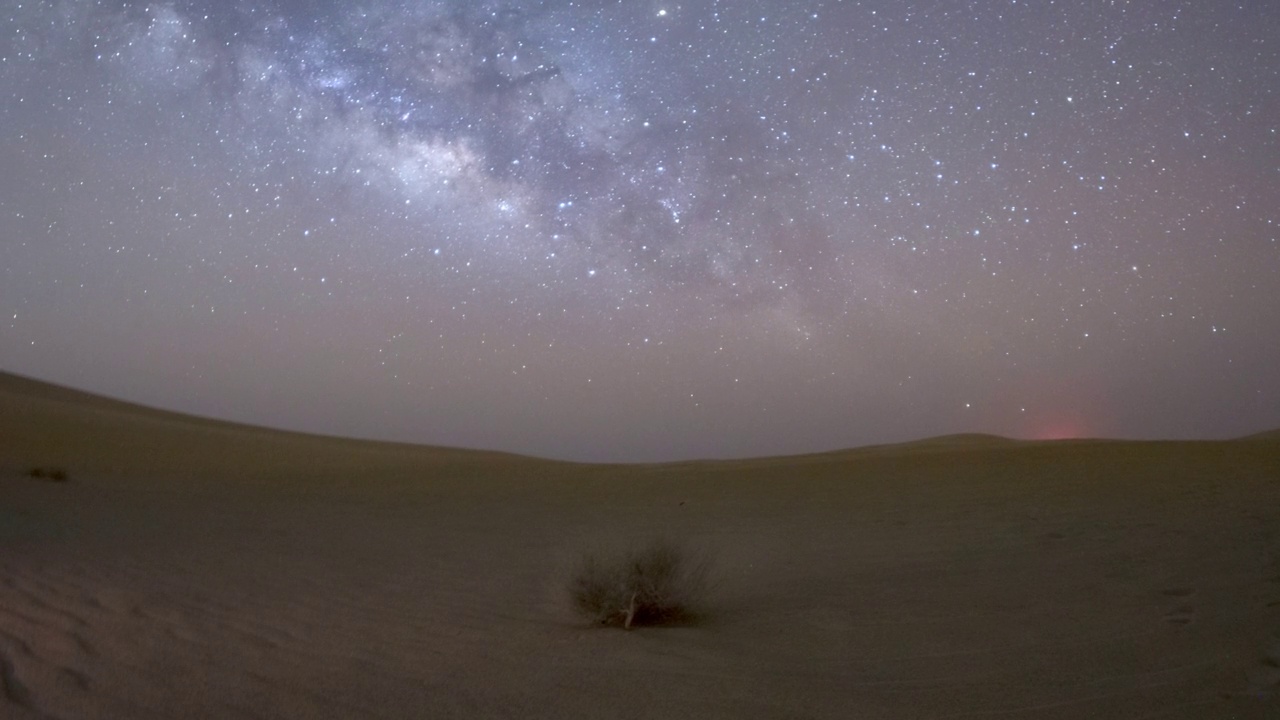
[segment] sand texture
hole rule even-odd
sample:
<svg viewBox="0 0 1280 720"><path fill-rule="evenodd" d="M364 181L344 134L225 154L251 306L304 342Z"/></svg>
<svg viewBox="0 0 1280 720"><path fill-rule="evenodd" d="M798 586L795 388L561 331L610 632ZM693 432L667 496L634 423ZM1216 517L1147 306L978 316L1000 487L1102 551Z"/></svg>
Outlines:
<svg viewBox="0 0 1280 720"><path fill-rule="evenodd" d="M1280 718L1280 434L1217 442L1017 441L970 435L803 457L630 466L580 465L489 453L321 438L186 418L0 374L0 718L1088 718ZM718 583L702 619L682 626L625 631L594 626L574 615L563 593L568 570L583 552L656 537L667 536L715 554ZM65 469L67 480L29 477L32 468Z"/></svg>

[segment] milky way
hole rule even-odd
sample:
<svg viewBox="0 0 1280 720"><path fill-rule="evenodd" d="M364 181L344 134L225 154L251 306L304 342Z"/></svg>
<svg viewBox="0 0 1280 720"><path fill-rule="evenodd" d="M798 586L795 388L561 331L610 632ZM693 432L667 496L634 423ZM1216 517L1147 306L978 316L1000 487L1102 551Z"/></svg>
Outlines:
<svg viewBox="0 0 1280 720"><path fill-rule="evenodd" d="M8 3L0 27L0 368L167 408L300 430L586 459L630 460L793 453L972 431L1023 437L1228 437L1280 426L1280 9L1270 2L649 2L174 1L152 3L53 1Z"/></svg>

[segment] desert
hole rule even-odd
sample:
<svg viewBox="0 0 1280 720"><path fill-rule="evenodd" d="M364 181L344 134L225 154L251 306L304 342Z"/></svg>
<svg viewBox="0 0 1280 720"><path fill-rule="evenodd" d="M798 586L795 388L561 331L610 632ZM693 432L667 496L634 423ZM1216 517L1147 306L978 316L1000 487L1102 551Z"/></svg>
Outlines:
<svg viewBox="0 0 1280 720"><path fill-rule="evenodd" d="M0 720L343 719L1280 720L1280 2L903 2L896 0L325 0L9 0L0 13Z"/></svg>
<svg viewBox="0 0 1280 720"><path fill-rule="evenodd" d="M1143 718L1276 718L1280 703L1280 436L1271 433L1228 442L1020 441L973 435L796 457L632 465L576 464L500 454L303 435L181 416L8 375L0 377L0 624L4 718L473 718ZM627 631L597 625L575 614L565 595L567 575L581 553L664 536L712 554L716 584L696 620ZM60 469L66 478L31 477L35 468Z"/></svg>

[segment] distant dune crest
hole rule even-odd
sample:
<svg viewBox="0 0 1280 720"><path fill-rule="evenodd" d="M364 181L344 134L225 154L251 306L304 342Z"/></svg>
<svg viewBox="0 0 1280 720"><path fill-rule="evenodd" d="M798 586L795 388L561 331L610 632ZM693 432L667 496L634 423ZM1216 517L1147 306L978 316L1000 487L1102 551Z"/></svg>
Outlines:
<svg viewBox="0 0 1280 720"><path fill-rule="evenodd" d="M6 372L0 372L0 398L5 399L0 414L31 407L33 402L48 407L50 403L57 403L65 410L78 407L87 412L116 414L121 421L131 418L139 421L162 422L170 426L190 425L194 429L242 432L275 433L292 436L411 447L420 447L453 452L501 452L361 440L353 440L271 428L191 415L147 406L104 396ZM976 449L987 447L1006 447L1039 442L1060 442L1056 440L1025 440L984 433L957 433L888 444L845 448L799 456L759 457L740 459L768 461L810 456L817 457L896 448L915 451L927 450ZM1239 438L1251 441L1267 441L1280 440L1280 428ZM1102 441L1094 438L1064 438L1060 441Z"/></svg>

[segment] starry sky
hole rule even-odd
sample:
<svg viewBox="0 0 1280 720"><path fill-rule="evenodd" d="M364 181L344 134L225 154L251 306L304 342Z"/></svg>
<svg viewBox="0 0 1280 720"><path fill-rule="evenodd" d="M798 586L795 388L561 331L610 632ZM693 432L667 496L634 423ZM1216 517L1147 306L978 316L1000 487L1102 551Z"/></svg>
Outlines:
<svg viewBox="0 0 1280 720"><path fill-rule="evenodd" d="M1280 427L1280 11L1276 2L1124 1L398 0L6 0L0 17L0 369L169 409L292 429L587 460L633 461L800 453L972 431L1019 437L1222 438Z"/></svg>

